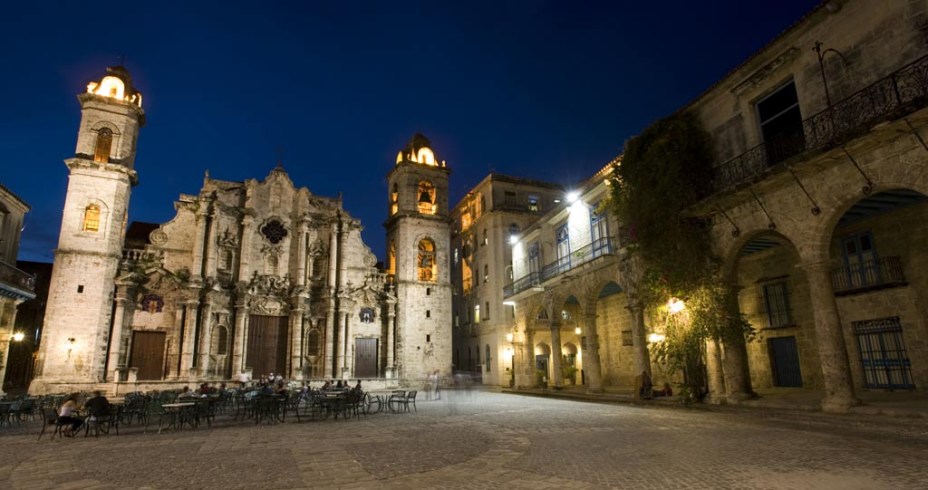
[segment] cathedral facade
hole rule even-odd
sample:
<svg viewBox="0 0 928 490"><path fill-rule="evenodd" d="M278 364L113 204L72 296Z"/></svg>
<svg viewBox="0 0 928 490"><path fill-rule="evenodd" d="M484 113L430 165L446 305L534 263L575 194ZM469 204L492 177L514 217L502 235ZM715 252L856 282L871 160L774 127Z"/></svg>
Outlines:
<svg viewBox="0 0 928 490"><path fill-rule="evenodd" d="M447 268L438 266L448 258L447 169L435 159L426 139L418 134L400 154L390 176L388 235L390 268L378 270L376 257L362 240L360 223L343 208L342 198L322 197L294 184L280 165L262 180L224 181L206 176L199 194L179 196L174 219L162 224L136 223L126 226L130 191L139 178L134 167L136 140L145 119L139 94L125 69L116 66L79 96L83 112L75 156L67 161L70 176L38 362L38 375L29 391L36 393L120 385L155 387L215 380L245 380L278 374L293 380L362 378L391 380L395 383L418 380L435 371L450 373L450 285ZM430 303L427 317L419 318L424 303Z"/></svg>

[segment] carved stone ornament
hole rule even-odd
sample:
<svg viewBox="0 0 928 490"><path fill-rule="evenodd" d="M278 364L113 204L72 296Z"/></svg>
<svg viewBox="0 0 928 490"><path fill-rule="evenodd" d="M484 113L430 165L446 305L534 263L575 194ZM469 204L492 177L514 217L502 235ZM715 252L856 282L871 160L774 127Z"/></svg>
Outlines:
<svg viewBox="0 0 928 490"><path fill-rule="evenodd" d="M308 252L312 256L321 256L326 254L327 248L325 243L322 239L318 239L310 244Z"/></svg>
<svg viewBox="0 0 928 490"><path fill-rule="evenodd" d="M364 258L364 262L365 266L370 267L374 267L376 264L377 260L375 255L371 253L368 253Z"/></svg>
<svg viewBox="0 0 928 490"><path fill-rule="evenodd" d="M227 228L218 238L218 244L221 246L235 248L238 241L236 236Z"/></svg>
<svg viewBox="0 0 928 490"><path fill-rule="evenodd" d="M288 312L288 308L287 304L273 297L254 297L248 303L249 310L257 314L269 315L274 316L285 314Z"/></svg>
<svg viewBox="0 0 928 490"><path fill-rule="evenodd" d="M163 245L168 241L168 237L166 233L160 228L158 228L150 233L149 238L152 244L157 245Z"/></svg>
<svg viewBox="0 0 928 490"><path fill-rule="evenodd" d="M290 287L290 281L289 276L280 277L271 275L260 275L255 273L252 278L247 287L247 292L252 295L269 296L274 296L284 298L289 297Z"/></svg>

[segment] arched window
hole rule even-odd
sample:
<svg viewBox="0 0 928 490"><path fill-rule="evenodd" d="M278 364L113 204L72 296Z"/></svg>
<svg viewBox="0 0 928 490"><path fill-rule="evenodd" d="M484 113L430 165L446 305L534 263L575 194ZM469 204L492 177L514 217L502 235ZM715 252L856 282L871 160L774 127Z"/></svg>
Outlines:
<svg viewBox="0 0 928 490"><path fill-rule="evenodd" d="M398 213L398 185L394 183L391 195L391 215Z"/></svg>
<svg viewBox="0 0 928 490"><path fill-rule="evenodd" d="M111 151L113 137L113 133L111 129L104 127L97 132L97 136L95 144L94 159L95 162L108 163Z"/></svg>
<svg viewBox="0 0 928 490"><path fill-rule="evenodd" d="M482 241L482 245L484 246L488 245L488 232L486 228L483 229Z"/></svg>
<svg viewBox="0 0 928 490"><path fill-rule="evenodd" d="M418 247L418 280L423 281L435 282L437 279L437 269L435 253L436 252L434 243L428 239L424 239L419 242Z"/></svg>
<svg viewBox="0 0 928 490"><path fill-rule="evenodd" d="M82 231L86 231L95 232L99 231L100 221L100 207L95 204L90 204L85 208Z"/></svg>
<svg viewBox="0 0 928 490"><path fill-rule="evenodd" d="M423 214L435 214L436 210L436 190L433 184L427 181L422 181L418 183L417 196L417 203L419 212Z"/></svg>
<svg viewBox="0 0 928 490"><path fill-rule="evenodd" d="M392 239L389 245L388 256L388 271L391 275L396 273L396 243Z"/></svg>

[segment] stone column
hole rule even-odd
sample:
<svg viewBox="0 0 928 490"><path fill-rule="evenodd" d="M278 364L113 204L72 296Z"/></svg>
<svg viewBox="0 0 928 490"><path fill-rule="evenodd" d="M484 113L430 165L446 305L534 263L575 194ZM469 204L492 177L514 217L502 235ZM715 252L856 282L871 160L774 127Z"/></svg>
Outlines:
<svg viewBox="0 0 928 490"><path fill-rule="evenodd" d="M217 269L218 243L218 220L219 212L215 209L211 212L207 232L207 236L205 250L205 270L204 277L215 277Z"/></svg>
<svg viewBox="0 0 928 490"><path fill-rule="evenodd" d="M202 279L204 255L204 243L206 239L207 227L207 210L208 204L205 199L198 200L198 208L195 214L196 218L196 233L194 239L194 246L192 252L193 257L191 282L198 282Z"/></svg>
<svg viewBox="0 0 928 490"><path fill-rule="evenodd" d="M244 371L245 366L247 345L246 343L249 311L244 300L236 304L236 323L232 354L232 372L233 378Z"/></svg>
<svg viewBox="0 0 928 490"><path fill-rule="evenodd" d="M251 215L247 214L243 216L241 223L242 227L241 249L239 253L239 281L248 281L251 274L250 261L250 255L252 239L254 233L253 226L254 219Z"/></svg>
<svg viewBox="0 0 928 490"><path fill-rule="evenodd" d="M328 301L328 307L326 311L325 328L324 367L324 376L327 378L334 378L333 365L334 355L336 351L335 346L336 339L334 338L336 317L335 312L335 303L334 292L330 291Z"/></svg>
<svg viewBox="0 0 928 490"><path fill-rule="evenodd" d="M561 365L562 349L560 337L560 321L556 320L552 320L550 325L551 341L551 354L552 374L553 386L558 387L562 386L563 380L562 381Z"/></svg>
<svg viewBox="0 0 928 490"><path fill-rule="evenodd" d="M853 387L845 340L839 318L831 278L831 268L828 262L821 261L802 264L807 274L809 285L815 329L816 342L820 360L825 389L825 394L822 404L822 410L828 412L843 413L848 411L850 407L861 403L856 399Z"/></svg>
<svg viewBox="0 0 928 490"><path fill-rule="evenodd" d="M339 325L338 334L337 363L338 369L336 375L340 379L346 377L347 367L347 325L349 318L347 313L340 312L337 316Z"/></svg>
<svg viewBox="0 0 928 490"><path fill-rule="evenodd" d="M634 366L635 366L634 375L636 376L643 372L647 372L651 377L651 365L644 318L644 308L636 302L630 302L627 308L632 316L632 331Z"/></svg>
<svg viewBox="0 0 928 490"><path fill-rule="evenodd" d="M128 287L124 285L118 285L115 297L115 305L109 353L109 365L107 371L107 379L112 382L120 381L118 369L126 368L127 356L124 326L126 313L126 306L129 294Z"/></svg>
<svg viewBox="0 0 928 490"><path fill-rule="evenodd" d="M726 397L726 393L721 355L721 347L718 340L713 339L709 339L706 344L707 358L707 372L709 392L707 402L711 404L721 404L725 402Z"/></svg>
<svg viewBox="0 0 928 490"><path fill-rule="evenodd" d="M583 357L584 373L586 377L588 390L594 392L603 392L597 327L595 314L587 314L585 317L585 326L586 340L584 348Z"/></svg>
<svg viewBox="0 0 928 490"><path fill-rule="evenodd" d="M750 381L748 376L746 347L743 338L739 341L738 339L722 343L723 354L722 363L727 400L732 403L747 399L751 397L750 388Z"/></svg>
<svg viewBox="0 0 928 490"><path fill-rule="evenodd" d="M208 375L209 371L210 350L212 325L212 305L206 302L201 309L200 329L198 343L198 370L200 375L204 377Z"/></svg>
<svg viewBox="0 0 928 490"><path fill-rule="evenodd" d="M524 342L519 346L522 357L519 368L520 378L516 383L523 388L530 388L536 386L535 367L535 363L534 332L526 327L524 334Z"/></svg>
<svg viewBox="0 0 928 490"><path fill-rule="evenodd" d="M290 353L289 378L292 380L302 380L302 323L303 309L300 307L291 309L290 314L290 344L289 349ZM295 301L299 301L298 297Z"/></svg>
<svg viewBox="0 0 928 490"><path fill-rule="evenodd" d="M307 249L306 251L307 224L305 221L301 221L299 225L298 259L297 285L302 286L306 284L306 267Z"/></svg>
<svg viewBox="0 0 928 490"><path fill-rule="evenodd" d="M178 335L173 338L169 345L170 353L170 362L169 371L171 379L177 379L181 377L183 371L181 366L182 360L182 352L183 348L180 333L184 325L183 320L185 312L185 304L179 303L175 307L174 330Z"/></svg>
<svg viewBox="0 0 928 490"><path fill-rule="evenodd" d="M0 385L5 378L10 351L10 346L15 328L15 321L17 314L17 307L23 300L16 300L0 299L0 353L3 357L0 363ZM1 385L0 387L0 394L4 393Z"/></svg>
<svg viewBox="0 0 928 490"><path fill-rule="evenodd" d="M193 357L195 341L196 327L197 300L186 302L184 306L186 312L185 315L186 322L184 328L184 333L183 344L181 347L181 376L193 377L197 376L193 367Z"/></svg>
<svg viewBox="0 0 928 490"><path fill-rule="evenodd" d="M394 336L396 316L395 303L389 302L387 308L386 343L384 348L386 355L386 366L388 377L392 377L394 370Z"/></svg>

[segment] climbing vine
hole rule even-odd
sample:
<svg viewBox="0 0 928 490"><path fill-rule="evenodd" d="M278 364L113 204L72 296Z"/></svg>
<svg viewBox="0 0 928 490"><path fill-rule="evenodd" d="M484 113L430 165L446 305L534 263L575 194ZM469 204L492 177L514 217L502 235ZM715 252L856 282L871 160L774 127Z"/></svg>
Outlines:
<svg viewBox="0 0 928 490"><path fill-rule="evenodd" d="M713 255L708 223L687 213L692 207L711 192L712 158L712 140L692 113L680 112L657 122L626 143L624 156L614 169L610 203L620 222L626 225L632 242L631 253L638 254L644 266L643 276L639 278L639 300L648 311L651 318L663 327L665 339L651 347L656 359L673 372L683 374L682 394L684 399L700 399L705 393L704 345L708 339L742 341L750 332L750 326L739 312L736 293L722 281L718 274L718 259ZM670 297L684 300L685 310L671 312L667 307Z"/></svg>

